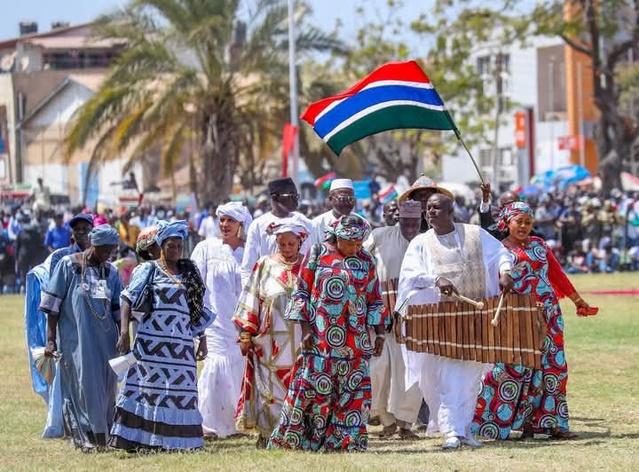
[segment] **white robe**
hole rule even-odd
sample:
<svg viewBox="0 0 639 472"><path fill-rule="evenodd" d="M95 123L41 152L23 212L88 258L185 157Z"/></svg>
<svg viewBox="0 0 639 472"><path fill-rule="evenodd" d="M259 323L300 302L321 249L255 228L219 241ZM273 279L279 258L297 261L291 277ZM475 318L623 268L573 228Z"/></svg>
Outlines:
<svg viewBox="0 0 639 472"><path fill-rule="evenodd" d="M276 253L278 250L275 236L267 234L266 230L271 224L276 222L281 219L269 212L255 219L248 228L244 254L241 265L241 273L242 285L245 286L249 279L255 265L260 258L264 256ZM310 248L316 241L311 234L303 243L300 251L304 256L309 252ZM293 212L286 216L291 217L299 218L308 228L312 228L312 222L299 212Z"/></svg>
<svg viewBox="0 0 639 472"><path fill-rule="evenodd" d="M208 352L198 383L199 409L203 418L203 429L205 433L215 433L222 438L237 433L234 417L241 391L241 387L244 371L244 359L237 343L238 331L231 319L241 292L240 263L244 250L241 246L234 250L229 245L223 244L221 239L213 238L199 243L192 253L191 258L200 271L203 280L206 286L205 305L218 316L206 331Z"/></svg>
<svg viewBox="0 0 639 472"><path fill-rule="evenodd" d="M418 384L430 409L431 419L428 428L428 433L439 431L448 436L466 437L469 426L473 418L482 376L490 365L471 361L465 361L424 353L409 351L402 345L402 350L406 364L406 387ZM432 249L425 244L426 233L419 235L412 240L405 254L400 274L397 305L401 305L406 299L410 298L408 305L418 305L436 303L440 302L440 293L435 283L438 274L434 273L432 261ZM485 296L496 296L499 292L499 273L511 269L512 257L504 246L481 228L480 237L483 253L485 276ZM461 248L461 258L465 260L464 248Z"/></svg>
<svg viewBox="0 0 639 472"><path fill-rule="evenodd" d="M421 405L422 395L418 386L414 384L410 389L405 389L405 367L400 345L396 341L393 332L386 335L383 351L380 357L373 357L370 364L372 391L372 397L371 416L380 416L383 426L389 426L397 420L409 423L415 422ZM376 261L376 271L380 282L399 278L400 271L403 257L410 243L402 236L399 224L394 226L375 229L364 243L364 248L374 256Z"/></svg>

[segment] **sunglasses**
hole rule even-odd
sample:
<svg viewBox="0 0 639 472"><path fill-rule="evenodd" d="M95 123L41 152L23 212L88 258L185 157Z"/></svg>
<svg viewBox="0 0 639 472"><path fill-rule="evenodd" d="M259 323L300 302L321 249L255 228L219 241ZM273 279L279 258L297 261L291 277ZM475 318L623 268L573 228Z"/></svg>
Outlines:
<svg viewBox="0 0 639 472"><path fill-rule="evenodd" d="M299 194L295 193L288 193L286 194L276 194L277 197L281 199L290 198L288 199L295 200L299 200L300 197Z"/></svg>
<svg viewBox="0 0 639 472"><path fill-rule="evenodd" d="M339 197L334 197L334 200L339 203L344 204L352 204L356 202L356 200L354 196L337 196Z"/></svg>

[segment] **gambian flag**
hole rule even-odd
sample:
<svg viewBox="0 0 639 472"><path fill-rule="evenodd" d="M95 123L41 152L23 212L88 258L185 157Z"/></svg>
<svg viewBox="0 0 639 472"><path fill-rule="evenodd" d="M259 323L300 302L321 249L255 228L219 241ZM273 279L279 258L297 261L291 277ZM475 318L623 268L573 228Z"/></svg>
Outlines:
<svg viewBox="0 0 639 472"><path fill-rule="evenodd" d="M335 179L336 175L336 173L335 172L331 172L315 180L314 185L317 188L326 189L330 187L331 182Z"/></svg>
<svg viewBox="0 0 639 472"><path fill-rule="evenodd" d="M381 66L344 93L311 104L304 113L301 118L310 124L323 141L339 156L344 147L364 137L388 130L409 128L458 131L442 100L426 75L416 61L389 63Z"/></svg>
<svg viewBox="0 0 639 472"><path fill-rule="evenodd" d="M398 197L398 193L394 185L390 185L380 191L378 195L379 200L383 204L387 203L397 198Z"/></svg>

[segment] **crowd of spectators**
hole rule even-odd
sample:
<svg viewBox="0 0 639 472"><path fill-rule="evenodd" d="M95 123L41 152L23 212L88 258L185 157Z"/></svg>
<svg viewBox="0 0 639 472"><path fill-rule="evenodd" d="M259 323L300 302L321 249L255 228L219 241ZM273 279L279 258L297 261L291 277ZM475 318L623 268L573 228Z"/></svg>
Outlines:
<svg viewBox="0 0 639 472"><path fill-rule="evenodd" d="M639 192L623 192L615 188L607 198L601 193L571 187L561 192L541 192L520 196L535 210L536 232L544 237L569 274L639 270ZM71 244L71 232L67 223L75 213L91 211L78 207L45 211L26 202L0 211L2 230L0 237L0 285L4 294L22 290L26 273L55 250ZM185 219L191 223L191 232L185 243L185 251L190 251L200 240L219 236L219 228L215 215L216 203L206 203L202 211L192 213L164 206L144 205L132 208L101 208L94 212L94 225L111 224L118 230L123 243L116 257L126 257L131 254L140 231L162 219L170 220ZM356 211L367 219L375 227L395 223L392 217L394 201L381 202L374 193L372 198L358 201ZM457 196L455 203L455 219L460 222L479 224L479 207L482 193L477 191L475 200ZM327 200L300 200L299 211L312 218L330 209ZM243 200L255 218L269 210L269 199L263 194ZM494 205L491 209L495 217L500 208Z"/></svg>

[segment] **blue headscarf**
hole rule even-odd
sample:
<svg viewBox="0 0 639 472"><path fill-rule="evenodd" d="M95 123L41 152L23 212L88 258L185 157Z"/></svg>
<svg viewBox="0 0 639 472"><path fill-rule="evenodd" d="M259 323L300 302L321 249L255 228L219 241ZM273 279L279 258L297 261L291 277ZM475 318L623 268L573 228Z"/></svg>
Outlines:
<svg viewBox="0 0 639 472"><path fill-rule="evenodd" d="M120 241L119 235L116 229L109 225L104 224L94 228L89 234L89 238L91 245L95 247L100 246L114 245L118 245Z"/></svg>
<svg viewBox="0 0 639 472"><path fill-rule="evenodd" d="M155 239L158 245L161 246L166 239L175 237L183 240L187 237L189 230L189 224L184 220L178 220L170 223L164 220L158 222L157 227L157 232Z"/></svg>

